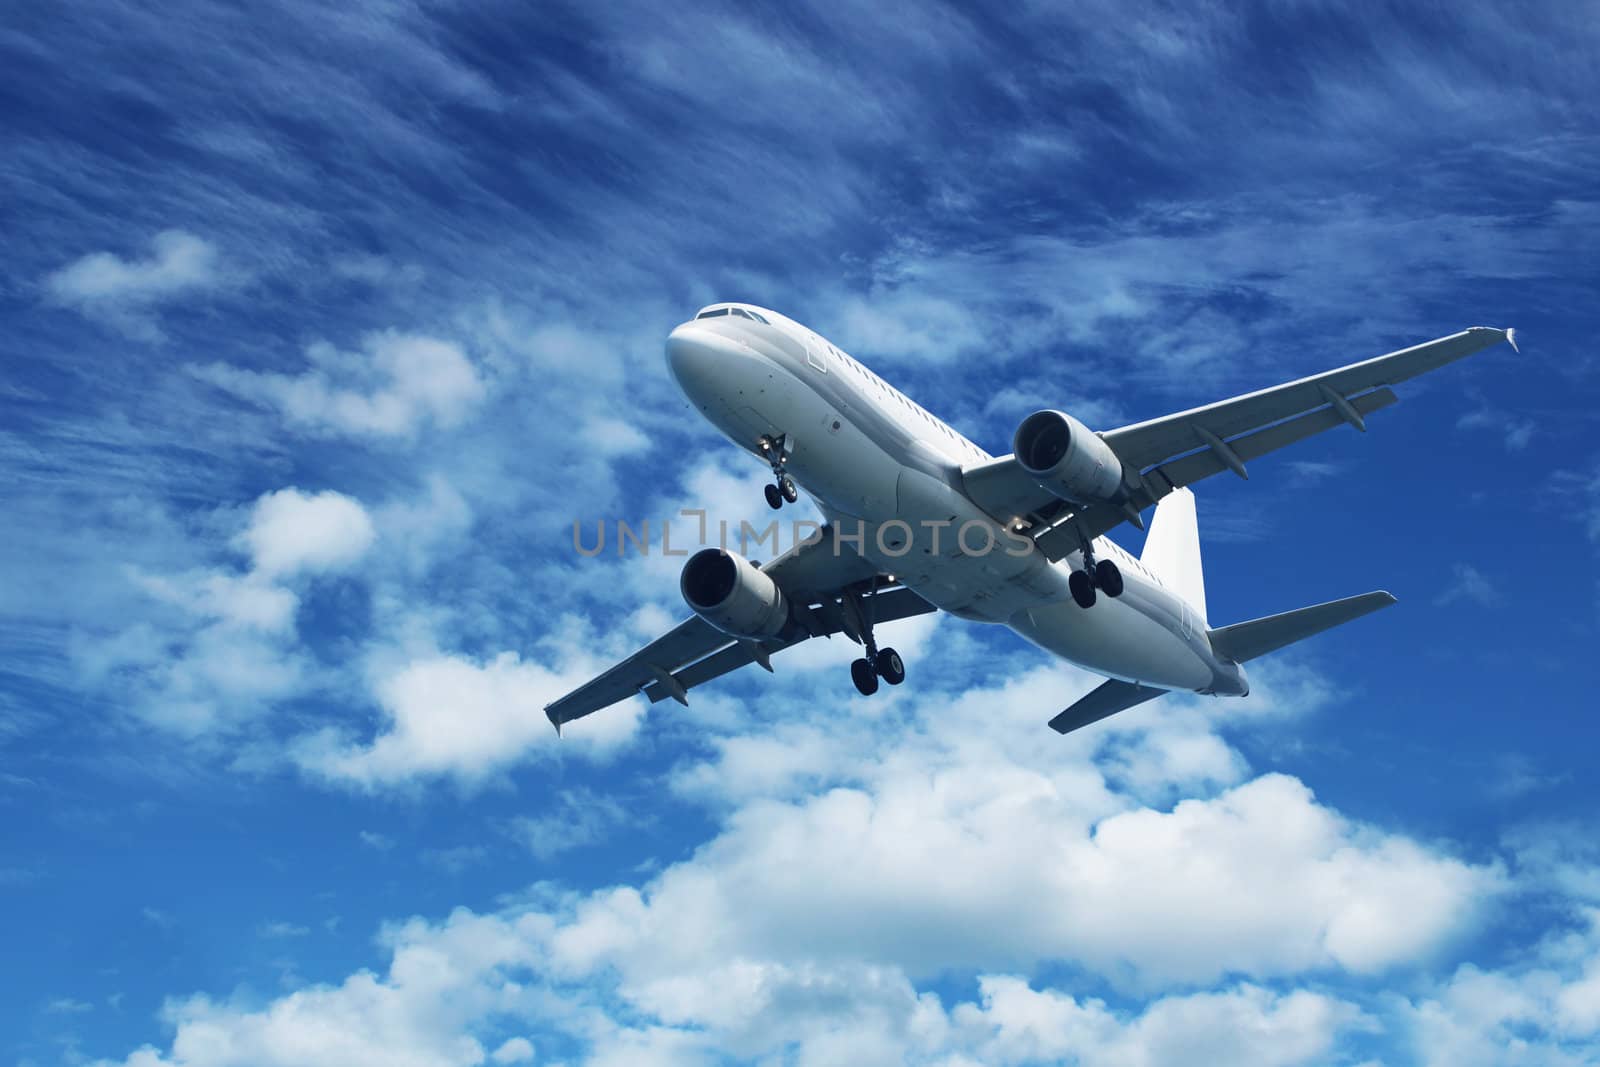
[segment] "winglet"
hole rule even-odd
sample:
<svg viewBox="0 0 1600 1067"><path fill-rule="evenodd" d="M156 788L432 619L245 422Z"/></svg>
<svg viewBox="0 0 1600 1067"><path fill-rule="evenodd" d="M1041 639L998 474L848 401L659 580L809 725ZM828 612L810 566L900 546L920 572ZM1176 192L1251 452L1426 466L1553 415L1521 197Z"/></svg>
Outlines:
<svg viewBox="0 0 1600 1067"><path fill-rule="evenodd" d="M558 738L561 736L561 730L562 722L558 714L551 705L545 708L547 717L556 731Z"/></svg>
<svg viewBox="0 0 1600 1067"><path fill-rule="evenodd" d="M1520 355L1520 349L1515 338L1515 328L1507 328L1503 329L1485 326L1468 327L1468 332L1480 332L1499 333L1506 342Z"/></svg>

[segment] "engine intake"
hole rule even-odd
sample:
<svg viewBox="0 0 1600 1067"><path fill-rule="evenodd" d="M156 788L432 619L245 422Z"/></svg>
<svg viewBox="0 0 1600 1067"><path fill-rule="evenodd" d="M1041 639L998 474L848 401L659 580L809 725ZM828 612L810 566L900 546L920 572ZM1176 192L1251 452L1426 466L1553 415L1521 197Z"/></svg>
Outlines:
<svg viewBox="0 0 1600 1067"><path fill-rule="evenodd" d="M696 613L716 628L732 636L753 639L776 636L788 621L789 609L782 592L770 577L737 553L718 548L708 548L696 553L686 562L680 578L680 589L685 600Z"/></svg>
<svg viewBox="0 0 1600 1067"><path fill-rule="evenodd" d="M1013 450L1020 466L1046 490L1061 499L1080 505L1093 504L1117 498L1123 489L1123 464L1108 444L1079 421L1060 411L1044 409L1025 418L1014 435Z"/></svg>

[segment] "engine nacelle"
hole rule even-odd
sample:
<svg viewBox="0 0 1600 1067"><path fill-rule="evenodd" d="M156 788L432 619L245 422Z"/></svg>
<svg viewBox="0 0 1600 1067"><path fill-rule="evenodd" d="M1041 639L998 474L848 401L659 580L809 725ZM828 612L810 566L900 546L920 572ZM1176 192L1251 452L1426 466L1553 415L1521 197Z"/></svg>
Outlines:
<svg viewBox="0 0 1600 1067"><path fill-rule="evenodd" d="M1014 435L1013 450L1019 465L1045 489L1063 500L1082 505L1115 499L1123 491L1123 464L1108 444L1080 422L1061 411L1043 410L1025 418Z"/></svg>
<svg viewBox="0 0 1600 1067"><path fill-rule="evenodd" d="M718 548L708 548L695 553L685 564L680 579L680 589L685 600L694 611L717 629L732 636L753 639L776 636L788 621L789 609L781 590L769 576L737 553Z"/></svg>

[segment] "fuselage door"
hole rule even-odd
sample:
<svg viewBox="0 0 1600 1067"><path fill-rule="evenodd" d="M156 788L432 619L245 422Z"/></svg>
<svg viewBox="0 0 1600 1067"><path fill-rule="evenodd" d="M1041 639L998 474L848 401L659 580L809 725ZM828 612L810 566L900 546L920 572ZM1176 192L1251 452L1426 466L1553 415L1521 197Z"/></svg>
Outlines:
<svg viewBox="0 0 1600 1067"><path fill-rule="evenodd" d="M811 367L822 373L827 374L827 366L825 361L826 345L817 335L807 332L805 345L808 361Z"/></svg>

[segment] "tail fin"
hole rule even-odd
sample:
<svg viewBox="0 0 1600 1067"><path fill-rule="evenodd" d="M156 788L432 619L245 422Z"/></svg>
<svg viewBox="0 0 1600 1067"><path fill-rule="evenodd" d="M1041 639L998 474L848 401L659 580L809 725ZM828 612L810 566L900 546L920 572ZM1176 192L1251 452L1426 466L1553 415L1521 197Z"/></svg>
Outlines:
<svg viewBox="0 0 1600 1067"><path fill-rule="evenodd" d="M1201 619L1207 618L1194 494L1186 488L1178 488L1162 499L1155 509L1140 561L1192 608Z"/></svg>
<svg viewBox="0 0 1600 1067"><path fill-rule="evenodd" d="M1240 663L1250 660L1396 603L1396 598L1386 591L1376 591L1207 631L1213 650L1219 655Z"/></svg>

